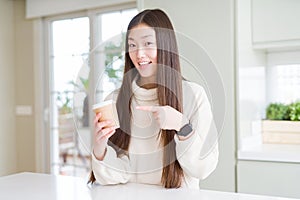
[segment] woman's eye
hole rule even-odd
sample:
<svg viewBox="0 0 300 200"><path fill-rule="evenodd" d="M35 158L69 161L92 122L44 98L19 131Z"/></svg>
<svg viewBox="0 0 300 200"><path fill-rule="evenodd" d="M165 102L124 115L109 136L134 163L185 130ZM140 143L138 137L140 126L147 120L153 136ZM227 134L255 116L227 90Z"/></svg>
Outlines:
<svg viewBox="0 0 300 200"><path fill-rule="evenodd" d="M145 44L146 46L150 46L154 44L151 42L146 42Z"/></svg>
<svg viewBox="0 0 300 200"><path fill-rule="evenodd" d="M130 49L131 48L134 48L135 46L135 44L129 44Z"/></svg>

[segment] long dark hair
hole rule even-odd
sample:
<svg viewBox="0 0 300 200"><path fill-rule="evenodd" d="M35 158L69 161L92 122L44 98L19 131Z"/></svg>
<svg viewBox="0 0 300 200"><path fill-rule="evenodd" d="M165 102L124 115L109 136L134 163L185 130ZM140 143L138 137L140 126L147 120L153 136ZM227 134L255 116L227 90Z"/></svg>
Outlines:
<svg viewBox="0 0 300 200"><path fill-rule="evenodd" d="M159 105L163 106L168 105L174 108L180 112L183 110L182 99L182 82L180 66L177 43L173 27L171 22L167 15L162 10L156 9L151 10L144 10L134 17L129 24L126 35L125 50L125 65L123 81L117 99L117 108L120 121L120 128L116 130L116 132L109 140L109 145L115 149L118 155L124 154L128 154L128 150L131 136L131 109L130 109L132 93L132 82L138 73L129 56L128 49L128 35L131 29L142 23L154 28L156 36L157 46L157 62L158 66L157 77L157 93ZM163 167L161 181L165 188L177 188L181 186L183 176L183 171L176 157L176 145L174 140L175 130L161 130L160 137L160 141L164 148L163 155ZM92 171L90 179L90 182L94 182L95 178Z"/></svg>

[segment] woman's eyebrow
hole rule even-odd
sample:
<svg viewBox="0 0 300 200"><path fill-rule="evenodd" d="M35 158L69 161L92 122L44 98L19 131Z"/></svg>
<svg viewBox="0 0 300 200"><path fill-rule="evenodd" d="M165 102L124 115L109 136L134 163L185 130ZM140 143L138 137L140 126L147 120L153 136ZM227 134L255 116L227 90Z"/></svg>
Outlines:
<svg viewBox="0 0 300 200"><path fill-rule="evenodd" d="M152 35L145 35L140 38L143 39L150 37L155 37ZM130 37L128 37L128 40L130 40L134 41L134 38Z"/></svg>
<svg viewBox="0 0 300 200"><path fill-rule="evenodd" d="M144 39L148 37L153 37L153 35L146 35L141 37L143 39Z"/></svg>

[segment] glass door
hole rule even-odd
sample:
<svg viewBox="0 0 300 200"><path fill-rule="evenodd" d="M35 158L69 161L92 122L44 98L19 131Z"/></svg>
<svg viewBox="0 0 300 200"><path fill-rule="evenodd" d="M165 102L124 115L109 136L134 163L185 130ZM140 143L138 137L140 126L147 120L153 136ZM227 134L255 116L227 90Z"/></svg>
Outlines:
<svg viewBox="0 0 300 200"><path fill-rule="evenodd" d="M51 172L55 174L74 175L82 174L89 170L88 163L88 159L89 151L86 151L80 144L79 129L84 127L88 127L88 118L85 111L87 108L84 104L87 95L88 79L88 54L90 49L90 45L89 17L81 17L79 18L56 20L51 23L51 40L50 71L50 112L51 164ZM86 128L86 140L89 141L89 130Z"/></svg>
<svg viewBox="0 0 300 200"><path fill-rule="evenodd" d="M134 8L128 8L124 9L101 12L91 12L88 16L59 19L50 20L49 39L49 91L49 113L50 117L49 124L51 173L54 174L78 176L85 177L89 174L90 168L90 155L92 147L92 128L90 125L94 115L91 111L91 105L102 100L111 92L120 86L122 80L124 63L124 36L129 22L138 11Z"/></svg>

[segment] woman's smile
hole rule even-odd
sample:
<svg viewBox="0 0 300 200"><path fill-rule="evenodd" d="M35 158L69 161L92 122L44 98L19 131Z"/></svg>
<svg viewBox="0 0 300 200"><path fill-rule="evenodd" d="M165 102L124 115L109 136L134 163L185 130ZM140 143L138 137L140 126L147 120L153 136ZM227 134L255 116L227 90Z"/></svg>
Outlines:
<svg viewBox="0 0 300 200"><path fill-rule="evenodd" d="M147 67L151 67L152 62L150 61L140 61L142 62L138 62L139 66L139 68L143 70L149 68Z"/></svg>

